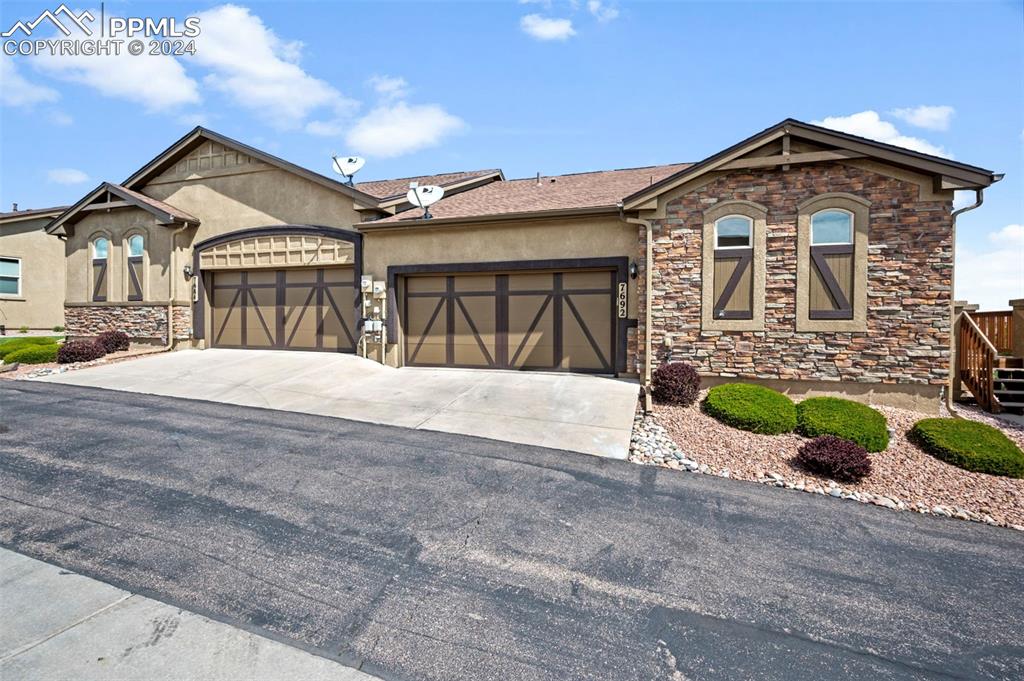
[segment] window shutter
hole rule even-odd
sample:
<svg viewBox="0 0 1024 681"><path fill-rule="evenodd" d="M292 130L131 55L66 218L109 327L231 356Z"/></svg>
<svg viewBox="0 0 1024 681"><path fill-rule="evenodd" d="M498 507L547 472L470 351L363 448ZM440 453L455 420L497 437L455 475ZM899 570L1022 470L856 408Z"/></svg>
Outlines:
<svg viewBox="0 0 1024 681"><path fill-rule="evenodd" d="M129 287L128 298L129 301L139 301L143 300L143 294L141 282L142 276L143 258L138 256L128 258Z"/></svg>
<svg viewBox="0 0 1024 681"><path fill-rule="evenodd" d="M716 250L714 257L714 269L713 278L715 303L713 309L714 319L750 320L753 316L753 285L752 268L753 248Z"/></svg>
<svg viewBox="0 0 1024 681"><path fill-rule="evenodd" d="M92 267L93 275L93 291L92 300L96 302L101 302L106 301L106 279L107 263L106 259L94 259Z"/></svg>
<svg viewBox="0 0 1024 681"><path fill-rule="evenodd" d="M810 319L853 319L853 311L851 302L853 298L854 262L854 247L851 243L843 245L810 246L811 264L811 278L809 293L808 315Z"/></svg>

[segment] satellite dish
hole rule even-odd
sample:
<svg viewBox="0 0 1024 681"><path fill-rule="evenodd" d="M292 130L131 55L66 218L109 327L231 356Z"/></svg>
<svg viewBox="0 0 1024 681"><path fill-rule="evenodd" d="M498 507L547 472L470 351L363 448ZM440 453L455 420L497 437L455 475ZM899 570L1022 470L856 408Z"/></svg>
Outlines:
<svg viewBox="0 0 1024 681"><path fill-rule="evenodd" d="M419 186L417 182L411 182L409 190L407 194L407 201L413 205L424 209L423 219L429 219L432 217L429 212L428 207L441 199L444 195L444 191L442 187L434 185L429 185Z"/></svg>
<svg viewBox="0 0 1024 681"><path fill-rule="evenodd" d="M333 169L344 177L349 185L353 185L352 177L365 165L365 159L355 156L341 157L333 156Z"/></svg>

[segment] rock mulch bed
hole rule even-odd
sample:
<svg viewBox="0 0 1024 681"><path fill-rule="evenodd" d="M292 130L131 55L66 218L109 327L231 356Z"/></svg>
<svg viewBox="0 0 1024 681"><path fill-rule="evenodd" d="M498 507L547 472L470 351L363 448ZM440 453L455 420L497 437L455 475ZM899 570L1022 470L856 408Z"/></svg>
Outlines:
<svg viewBox="0 0 1024 681"><path fill-rule="evenodd" d="M47 363L41 364L22 364L13 369L0 372L0 380L6 379L11 380L30 379L100 365L134 359L143 356L163 351L163 349L133 349L111 353L95 360L70 364ZM0 367L7 366L0 363Z"/></svg>
<svg viewBox="0 0 1024 681"><path fill-rule="evenodd" d="M886 418L891 432L890 445L885 451L871 454L873 473L862 481L842 485L799 468L793 461L799 447L808 440L795 434L765 436L734 429L704 414L699 405L705 394L704 390L697 404L690 407L656 405L654 413L644 416L639 409L635 419L629 459L634 462L751 481L773 486L868 503L895 510L907 510L1009 527L1024 531L1024 480L1007 478L966 471L945 463L925 453L907 439L906 434L915 422L927 416L914 411L875 406ZM982 412L964 411L961 415L983 421L1000 428L1013 440L1024 448L1024 428L994 418Z"/></svg>

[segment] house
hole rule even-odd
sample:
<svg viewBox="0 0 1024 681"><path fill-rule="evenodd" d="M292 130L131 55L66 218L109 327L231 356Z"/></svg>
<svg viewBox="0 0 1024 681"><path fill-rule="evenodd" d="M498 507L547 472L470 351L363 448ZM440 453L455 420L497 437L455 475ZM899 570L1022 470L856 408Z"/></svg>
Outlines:
<svg viewBox="0 0 1024 681"><path fill-rule="evenodd" d="M549 370L638 375L647 384L652 368L665 361L690 361L712 382L741 377L804 393L840 393L884 403L934 406L949 383L954 243L953 191L985 188L1002 178L991 171L787 119L697 163L508 180L496 169L352 184L336 181L199 126L119 183L103 183L53 220L46 230L66 238L66 316L69 335L85 335L116 327L139 339L189 346L360 352L393 365ZM410 182L444 186L445 196L425 214L405 199Z"/></svg>
<svg viewBox="0 0 1024 681"><path fill-rule="evenodd" d="M34 331L51 330L64 324L64 244L60 239L44 231L44 227L66 210L68 206L18 211L16 204L11 212L0 213L0 328L7 336L24 328Z"/></svg>

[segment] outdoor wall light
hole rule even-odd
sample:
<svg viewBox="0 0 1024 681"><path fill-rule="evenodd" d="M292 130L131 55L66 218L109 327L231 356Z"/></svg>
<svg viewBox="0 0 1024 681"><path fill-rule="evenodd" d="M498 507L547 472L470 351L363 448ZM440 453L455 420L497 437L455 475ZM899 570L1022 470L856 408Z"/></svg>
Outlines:
<svg viewBox="0 0 1024 681"><path fill-rule="evenodd" d="M183 273L186 280L190 280L193 276L193 271L190 265L186 264L183 268Z"/></svg>
<svg viewBox="0 0 1024 681"><path fill-rule="evenodd" d="M629 266L629 274L632 279L636 279L638 275L638 267L635 261L632 261Z"/></svg>

